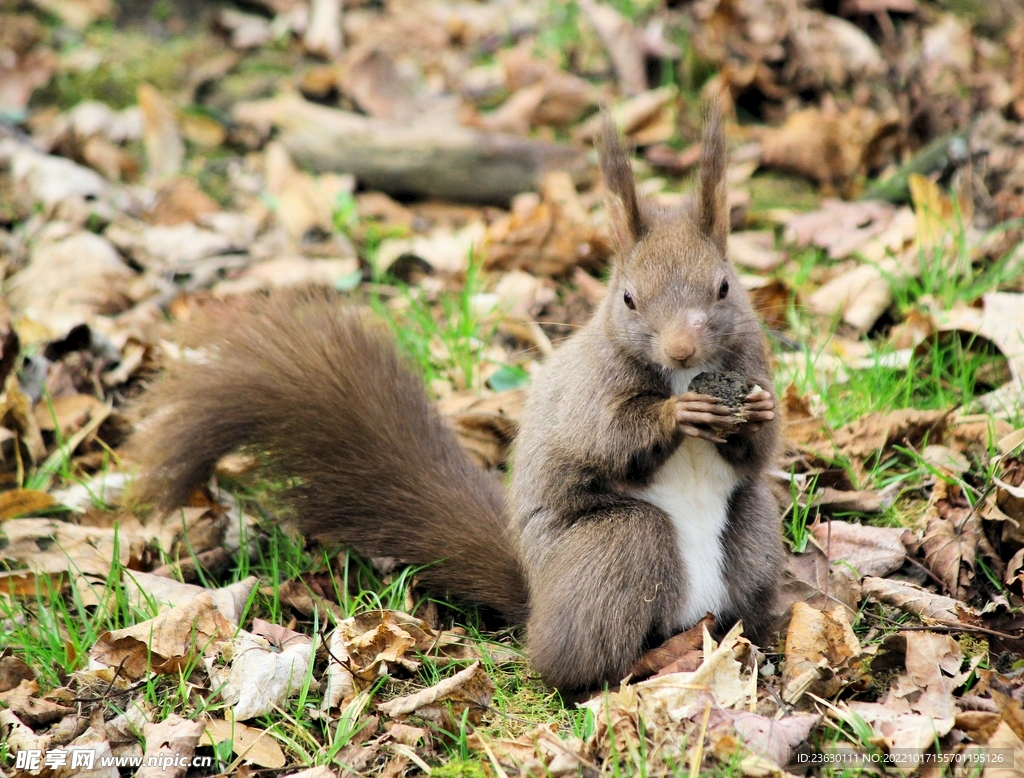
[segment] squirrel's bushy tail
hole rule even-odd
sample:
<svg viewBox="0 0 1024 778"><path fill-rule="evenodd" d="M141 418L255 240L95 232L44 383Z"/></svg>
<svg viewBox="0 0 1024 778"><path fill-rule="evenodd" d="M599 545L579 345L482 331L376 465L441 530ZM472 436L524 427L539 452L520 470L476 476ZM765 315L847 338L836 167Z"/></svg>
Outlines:
<svg viewBox="0 0 1024 778"><path fill-rule="evenodd" d="M527 598L525 583L509 532L501 482L472 464L428 398L421 379L406 366L387 328L364 313L343 306L333 291L306 289L254 298L228 316L205 315L192 329L204 351L201 359L177 364L155 383L141 403L146 416L130 444L129 455L141 466L129 498L167 510L183 505L190 491L208 477L218 458L239 448L257 452L269 474L288 479L290 485L282 496L305 534L342 542L364 555L394 557L406 562L429 565L419 576L427 588L495 608L514 621L525 618Z"/></svg>

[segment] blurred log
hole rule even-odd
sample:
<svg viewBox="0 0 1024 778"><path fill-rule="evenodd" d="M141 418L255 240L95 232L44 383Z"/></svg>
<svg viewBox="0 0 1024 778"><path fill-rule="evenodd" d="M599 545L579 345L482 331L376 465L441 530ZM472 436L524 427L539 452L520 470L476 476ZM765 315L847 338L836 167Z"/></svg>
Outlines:
<svg viewBox="0 0 1024 778"><path fill-rule="evenodd" d="M424 117L409 123L393 122L317 105L292 94L267 100L237 104L232 111L235 120L266 136L272 127L280 131L279 138L297 163L319 172L352 173L363 186L393 195L443 199L451 201L507 205L514 195L537 188L543 174L552 170L568 170L576 184L589 183L593 172L583 152L567 145L480 131Z"/></svg>

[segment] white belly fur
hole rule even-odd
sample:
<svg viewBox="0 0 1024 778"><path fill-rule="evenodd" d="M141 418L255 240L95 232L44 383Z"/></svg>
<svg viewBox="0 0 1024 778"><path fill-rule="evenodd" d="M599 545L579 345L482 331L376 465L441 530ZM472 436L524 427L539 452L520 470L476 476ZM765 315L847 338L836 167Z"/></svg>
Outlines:
<svg viewBox="0 0 1024 778"><path fill-rule="evenodd" d="M724 557L721 535L727 520L728 500L737 482L735 471L719 454L713 443L702 439L688 437L657 472L649 484L633 495L660 508L668 514L675 528L678 551L687 575L687 592L678 627L688 628L709 612L720 615L729 605L728 589L724 577ZM673 392L677 394L684 392L695 374L702 370L679 370L673 377Z"/></svg>

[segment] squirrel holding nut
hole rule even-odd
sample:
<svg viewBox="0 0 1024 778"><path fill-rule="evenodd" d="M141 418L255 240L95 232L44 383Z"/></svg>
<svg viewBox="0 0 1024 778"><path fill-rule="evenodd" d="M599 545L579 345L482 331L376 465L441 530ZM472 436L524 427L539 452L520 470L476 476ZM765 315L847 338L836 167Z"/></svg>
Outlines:
<svg viewBox="0 0 1024 778"><path fill-rule="evenodd" d="M511 622L526 624L528 655L547 683L568 693L619 682L645 650L713 613L721 626L740 619L755 636L769 624L783 557L779 511L766 481L779 439L765 339L751 304L725 254L729 222L725 187L725 142L720 112L712 105L705 118L697 191L686 209L661 209L639 197L625 150L608 120L599 145L616 254L606 296L588 324L559 347L532 383L515 446L510 490L470 460L427 396L422 380L399 354L387 327L325 290L276 293L251 300L227 322L196 324L206 357L174 366L149 390L143 404L151 412L134 436L131 453L141 466L130 499L168 511L185 503L188 493L207 479L219 458L241 448L259 453L263 471L289 483L281 498L305 534L343 543L360 553L425 565L418 577L428 590L494 608ZM715 376L725 371L742 386L736 403L712 394Z"/></svg>

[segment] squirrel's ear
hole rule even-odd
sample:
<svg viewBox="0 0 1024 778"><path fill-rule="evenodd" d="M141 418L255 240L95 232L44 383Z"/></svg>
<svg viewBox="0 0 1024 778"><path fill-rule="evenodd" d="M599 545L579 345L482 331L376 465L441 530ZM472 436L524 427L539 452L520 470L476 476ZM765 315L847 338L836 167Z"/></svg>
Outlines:
<svg viewBox="0 0 1024 778"><path fill-rule="evenodd" d="M705 108L700 161L699 183L695 214L697 229L707 237L724 253L729 229L729 217L725 182L726 162L726 147L720 102L713 98Z"/></svg>
<svg viewBox="0 0 1024 778"><path fill-rule="evenodd" d="M628 249L642 237L647 229L629 160L610 115L604 112L598 147L600 156L600 163L606 190L606 206L614 240L620 252Z"/></svg>

